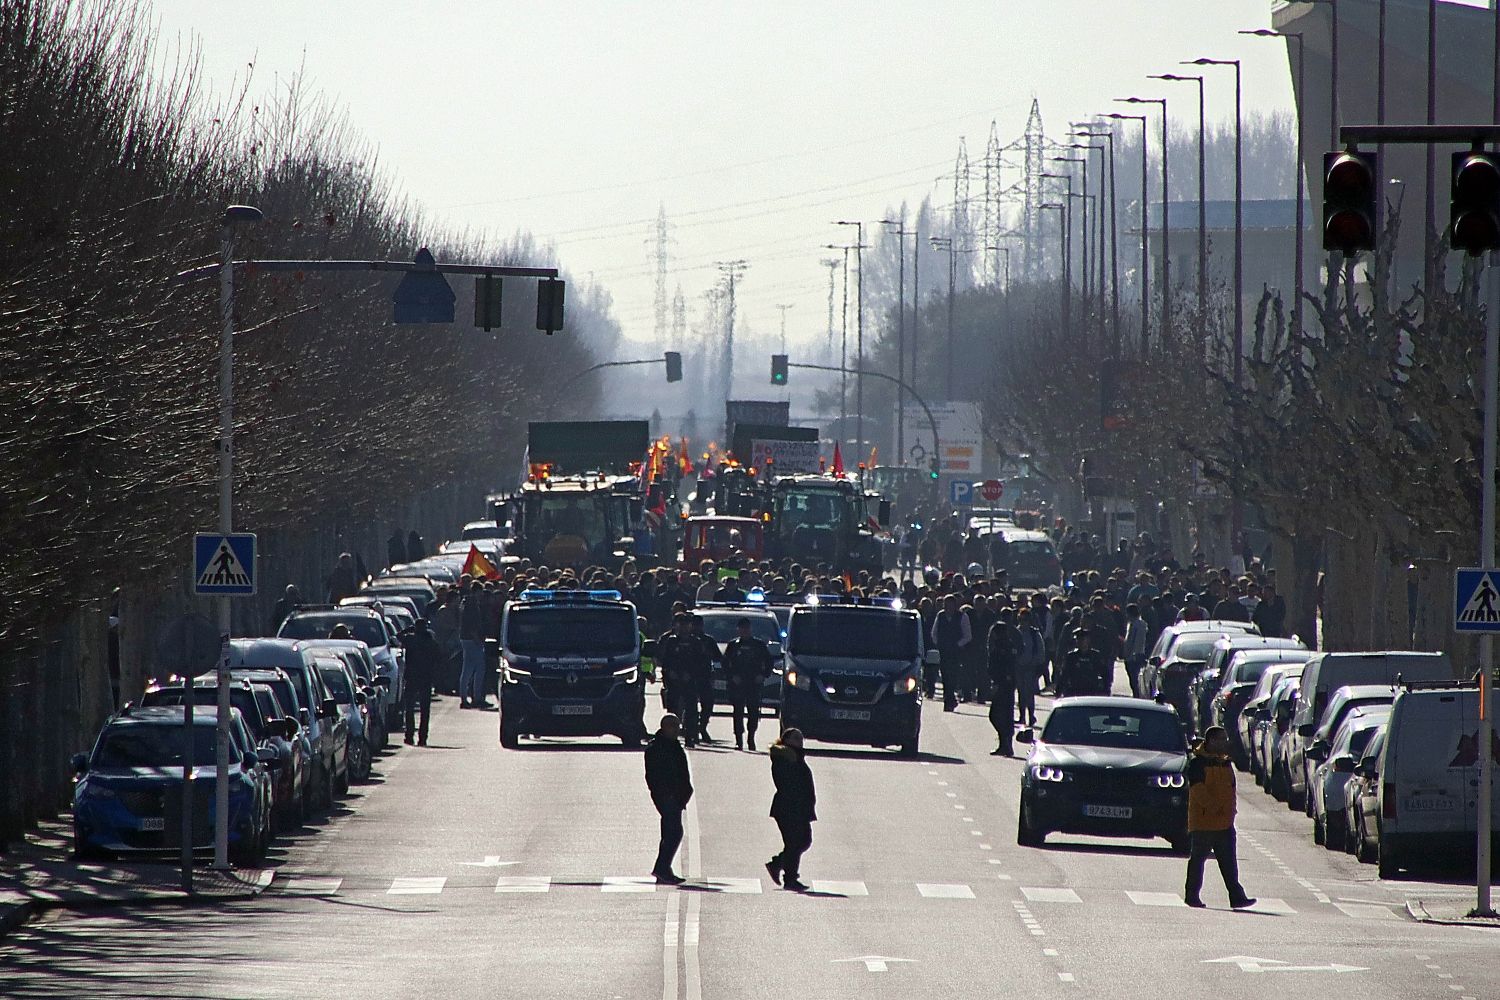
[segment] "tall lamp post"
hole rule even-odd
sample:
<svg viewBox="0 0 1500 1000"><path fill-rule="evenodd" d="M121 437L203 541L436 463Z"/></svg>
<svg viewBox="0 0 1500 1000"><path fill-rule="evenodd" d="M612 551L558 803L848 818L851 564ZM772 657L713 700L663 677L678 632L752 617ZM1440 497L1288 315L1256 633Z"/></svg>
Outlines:
<svg viewBox="0 0 1500 1000"><path fill-rule="evenodd" d="M1105 207L1107 200L1104 169L1106 165L1104 146L1094 143L1070 143L1068 148L1084 151L1084 163L1087 167L1087 155L1089 151L1098 151L1101 157L1099 173L1098 191L1096 197L1095 227L1096 233L1095 243L1097 264L1097 281L1096 285L1098 301L1097 311L1100 336L1102 340L1105 326L1105 298L1106 278L1104 249L1107 237L1105 227ZM1077 136L1076 132L1070 135Z"/></svg>
<svg viewBox="0 0 1500 1000"><path fill-rule="evenodd" d="M857 274L856 309L856 442L861 450L864 446L863 430L863 396L864 366L863 343L862 251L865 247L863 233L863 222L839 220L836 225L857 227L857 240L855 245Z"/></svg>
<svg viewBox="0 0 1500 1000"><path fill-rule="evenodd" d="M1061 311L1063 332L1066 339L1070 326L1070 292L1067 275L1067 242L1068 228L1066 203L1049 202L1039 205L1039 212L1053 210L1058 211L1059 223L1059 236L1060 252L1064 266L1060 281L1061 297Z"/></svg>
<svg viewBox="0 0 1500 1000"><path fill-rule="evenodd" d="M1062 226L1061 250L1062 254L1062 281L1064 292L1063 328L1066 334L1071 334L1070 310L1071 294L1071 254L1072 232L1071 219L1073 194L1072 187L1072 176L1068 174L1042 173L1041 178L1045 180L1060 180L1067 183L1067 191L1061 203L1062 212L1060 219Z"/></svg>
<svg viewBox="0 0 1500 1000"><path fill-rule="evenodd" d="M849 252L854 248L847 245L824 244L824 249L839 250L843 252L841 323L842 327L840 351L840 417L839 436L841 440L847 433L847 381L848 299L848 272Z"/></svg>
<svg viewBox="0 0 1500 1000"><path fill-rule="evenodd" d="M233 451L234 256L239 224L260 222L263 213L253 206L231 205L225 210L221 238L220 291L220 412L218 529L225 536L233 532ZM217 699L214 868L228 869L228 834L231 700L230 691L231 682L228 644L232 629L232 598L220 597L218 603L218 623L223 645L217 669ZM192 811L190 807L183 815L184 856L190 858L192 839ZM193 679L184 678L185 695L183 701L187 724L191 726ZM184 881L191 884L191 862L185 868ZM185 760L185 770L192 767L190 754Z"/></svg>
<svg viewBox="0 0 1500 1000"><path fill-rule="evenodd" d="M898 382L896 391L897 409L895 442L897 463L904 462L904 392L900 386L905 382L905 240L907 233L903 218L898 220L885 219L879 220L881 225L895 228L898 246L898 325L897 338Z"/></svg>
<svg viewBox="0 0 1500 1000"><path fill-rule="evenodd" d="M1073 156L1051 157L1052 162L1082 165L1081 193L1083 197L1080 218L1080 265L1082 274L1081 291L1085 312L1088 310L1092 292L1091 287L1091 257L1087 195L1088 187L1088 162L1086 158ZM1069 198L1079 197L1072 192L1071 176L1069 182Z"/></svg>
<svg viewBox="0 0 1500 1000"><path fill-rule="evenodd" d="M1305 197L1304 172L1305 168L1304 151L1305 134L1304 119L1301 109L1303 105L1299 101L1297 119L1297 139L1295 177L1296 188L1294 305L1292 319L1293 332L1301 334L1302 329L1304 285ZM1297 90L1301 101L1306 101L1304 47L1303 34L1299 32L1280 32L1266 29L1239 32L1258 37L1280 37L1296 43ZM1382 55L1380 70L1379 124L1384 124L1384 68ZM1381 1L1381 45L1383 53L1384 37L1384 0Z"/></svg>
<svg viewBox="0 0 1500 1000"><path fill-rule="evenodd" d="M1243 364L1244 335L1243 268L1243 154L1242 131L1242 76L1240 59L1229 60L1201 58L1185 63L1191 65L1233 67L1235 80L1235 139L1234 238L1234 339L1233 380L1237 388L1240 384Z"/></svg>
<svg viewBox="0 0 1500 1000"><path fill-rule="evenodd" d="M1167 99L1143 99L1136 96L1118 100L1122 103L1160 105L1162 128L1161 142L1162 184L1162 200L1161 237L1162 247L1160 284L1161 288L1162 314L1161 339L1164 346L1170 340L1172 333L1170 293L1169 210L1168 167L1169 142L1168 138Z"/></svg>
<svg viewBox="0 0 1500 1000"><path fill-rule="evenodd" d="M1116 176L1114 154L1114 131L1096 132L1085 128L1072 134L1078 137L1108 140L1109 202L1110 284L1112 324L1112 336L1116 360L1118 360L1120 341L1119 292L1118 285L1119 273L1117 236L1118 208L1115 186Z"/></svg>
<svg viewBox="0 0 1500 1000"><path fill-rule="evenodd" d="M1206 204L1205 111L1204 76L1169 74L1155 74L1148 78L1169 82L1195 82L1198 90L1198 138L1197 142L1198 194L1198 306L1200 331L1205 328L1207 320L1207 277Z"/></svg>
<svg viewBox="0 0 1500 1000"><path fill-rule="evenodd" d="M932 236L929 241L932 248L946 253L948 257L949 282L947 308L946 367L946 397L950 402L954 397L954 301L956 278L955 249L952 238L944 236Z"/></svg>
<svg viewBox="0 0 1500 1000"><path fill-rule="evenodd" d="M1139 279L1141 303L1141 347L1143 357L1146 352L1149 341L1148 329L1149 307L1149 257L1147 217L1148 195L1148 173L1147 117L1143 115L1131 115L1111 112L1103 114L1104 118L1117 121L1132 120L1141 124L1141 169L1140 228L1141 258Z"/></svg>

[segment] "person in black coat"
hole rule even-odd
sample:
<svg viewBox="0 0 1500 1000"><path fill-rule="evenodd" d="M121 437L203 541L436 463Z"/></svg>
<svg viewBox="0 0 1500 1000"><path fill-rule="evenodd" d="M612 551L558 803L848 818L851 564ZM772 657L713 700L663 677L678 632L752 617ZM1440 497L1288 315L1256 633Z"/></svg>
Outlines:
<svg viewBox="0 0 1500 1000"><path fill-rule="evenodd" d="M662 717L660 728L645 749L645 778L652 801L660 816L660 840L658 853L652 873L658 884L680 885L684 880L672 871L672 864L683 837L683 814L693 793L687 757L678 738L681 730L681 720L670 712Z"/></svg>
<svg viewBox="0 0 1500 1000"><path fill-rule="evenodd" d="M989 711L989 719L998 736L998 747L991 755L1013 756L1014 717L1016 702L1015 671L1021 636L1014 624L1014 612L1006 607L989 630L987 638L987 662L992 694L992 700Z"/></svg>
<svg viewBox="0 0 1500 1000"><path fill-rule="evenodd" d="M791 891L806 891L808 887L800 881L800 860L813 841L811 823L817 819L815 810L816 796L812 773L806 761L801 730L788 727L769 750L775 792L769 815L777 822L783 841L783 850L765 864L774 882Z"/></svg>
<svg viewBox="0 0 1500 1000"><path fill-rule="evenodd" d="M425 617L417 620L414 625L400 634L405 653L406 678L403 695L405 727L405 743L411 746L415 735L420 746L426 746L429 732L429 721L433 687L437 681L444 658L444 653L431 629L429 620Z"/></svg>

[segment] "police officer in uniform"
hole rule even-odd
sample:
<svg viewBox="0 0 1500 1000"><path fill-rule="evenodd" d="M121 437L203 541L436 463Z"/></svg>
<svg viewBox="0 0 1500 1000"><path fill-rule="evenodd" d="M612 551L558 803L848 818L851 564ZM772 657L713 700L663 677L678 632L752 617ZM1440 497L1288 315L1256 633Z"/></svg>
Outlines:
<svg viewBox="0 0 1500 1000"><path fill-rule="evenodd" d="M748 747L753 753L756 749L755 739L758 726L763 682L773 671L774 661L766 642L753 636L749 618L740 618L737 622L737 636L728 643L723 655L724 672L727 680L727 693L732 706L736 749L744 749L746 732L748 728Z"/></svg>
<svg viewBox="0 0 1500 1000"><path fill-rule="evenodd" d="M708 725L714 711L715 701L712 666L714 661L721 658L718 644L703 631L703 619L697 615L691 615L690 620L691 631L683 647L696 695L695 718L683 720L687 723L687 732L703 742L713 742L708 732Z"/></svg>
<svg viewBox="0 0 1500 1000"><path fill-rule="evenodd" d="M1104 674L1102 658L1098 650L1094 648L1092 631L1086 627L1079 627L1072 632L1074 647L1067 653L1061 677L1057 679L1058 696L1069 696L1108 693L1101 690Z"/></svg>
<svg viewBox="0 0 1500 1000"><path fill-rule="evenodd" d="M674 627L662 633L657 641L655 658L661 675L663 707L667 713L674 714L686 725L687 719L696 717L696 695L691 672L683 654L684 643L689 641L691 633L690 616L686 610L677 610L674 615ZM684 733L686 746L696 745L696 729L686 728Z"/></svg>

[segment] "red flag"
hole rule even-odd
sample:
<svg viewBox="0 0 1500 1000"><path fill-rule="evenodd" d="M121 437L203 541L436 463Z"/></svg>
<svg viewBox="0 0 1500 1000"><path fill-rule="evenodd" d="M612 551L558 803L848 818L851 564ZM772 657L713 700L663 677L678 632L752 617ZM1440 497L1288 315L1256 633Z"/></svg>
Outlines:
<svg viewBox="0 0 1500 1000"><path fill-rule="evenodd" d="M485 579L498 579L501 575L495 565L473 544L464 564L462 572L472 578Z"/></svg>
<svg viewBox="0 0 1500 1000"><path fill-rule="evenodd" d="M839 443L836 442L833 456L832 473L834 477L844 477L845 471Z"/></svg>

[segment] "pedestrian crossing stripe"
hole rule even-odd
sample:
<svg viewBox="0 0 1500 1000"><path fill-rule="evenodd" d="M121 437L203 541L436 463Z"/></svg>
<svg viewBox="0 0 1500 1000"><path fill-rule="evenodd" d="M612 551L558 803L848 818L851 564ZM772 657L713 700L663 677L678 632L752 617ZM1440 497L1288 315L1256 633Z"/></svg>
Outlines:
<svg viewBox="0 0 1500 1000"><path fill-rule="evenodd" d="M1455 572L1455 630L1471 632L1500 632L1500 589L1493 571L1482 569L1460 569Z"/></svg>

